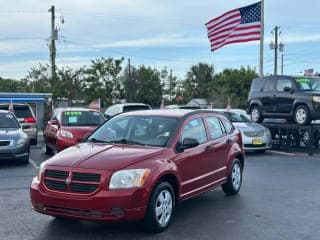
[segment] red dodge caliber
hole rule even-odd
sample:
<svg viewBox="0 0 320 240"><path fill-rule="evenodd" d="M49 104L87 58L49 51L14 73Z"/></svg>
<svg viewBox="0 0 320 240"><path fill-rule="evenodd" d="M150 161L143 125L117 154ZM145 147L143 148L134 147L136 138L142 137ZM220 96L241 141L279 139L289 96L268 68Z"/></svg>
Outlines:
<svg viewBox="0 0 320 240"><path fill-rule="evenodd" d="M242 173L244 165L244 155L240 134L224 116L207 110L178 110L155 110L131 112L120 115L113 118L94 131L88 138L86 142L70 147L54 156L41 164L38 176L33 179L30 190L32 206L35 211L52 216L88 220L120 221L141 220L146 230L157 232L162 231L168 227L172 218L177 203L181 201L197 195L219 186L227 194L236 194L240 189L242 181Z"/></svg>

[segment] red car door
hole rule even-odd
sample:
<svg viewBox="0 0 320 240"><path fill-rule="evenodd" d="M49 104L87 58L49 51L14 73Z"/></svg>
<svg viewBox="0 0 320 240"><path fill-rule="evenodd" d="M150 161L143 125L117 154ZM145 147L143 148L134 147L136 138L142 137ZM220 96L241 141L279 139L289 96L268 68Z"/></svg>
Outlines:
<svg viewBox="0 0 320 240"><path fill-rule="evenodd" d="M182 187L181 192L181 198L187 198L208 188L214 185L215 180L215 176L214 169L218 167L211 164L216 161L212 161L214 157L213 150L211 147L212 143L208 142L208 138L203 120L200 116L189 120L185 123L182 129L179 139L178 145L182 144L184 139L189 138L196 139L199 143L199 145L179 152L174 160L179 169Z"/></svg>

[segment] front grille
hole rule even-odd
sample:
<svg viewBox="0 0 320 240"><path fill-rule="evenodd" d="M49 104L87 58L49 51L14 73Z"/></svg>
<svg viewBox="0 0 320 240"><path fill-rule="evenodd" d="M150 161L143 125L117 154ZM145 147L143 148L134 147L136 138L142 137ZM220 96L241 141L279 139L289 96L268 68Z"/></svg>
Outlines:
<svg viewBox="0 0 320 240"><path fill-rule="evenodd" d="M7 146L11 145L10 144L10 141L5 141L7 140L1 141L0 139L0 147Z"/></svg>
<svg viewBox="0 0 320 240"><path fill-rule="evenodd" d="M98 189L99 185L97 184L91 184L75 183L71 183L71 184L70 188L71 192L84 193L89 193L93 192Z"/></svg>
<svg viewBox="0 0 320 240"><path fill-rule="evenodd" d="M251 144L244 144L244 147L247 148L257 148L266 147L266 144L261 144L257 145Z"/></svg>
<svg viewBox="0 0 320 240"><path fill-rule="evenodd" d="M44 182L47 188L51 190L57 191L68 192L74 193L87 194L91 193L95 191L99 188L100 181L102 176L99 174L90 173L72 172L57 170L46 170L44 177Z"/></svg>
<svg viewBox="0 0 320 240"><path fill-rule="evenodd" d="M98 182L100 182L100 176L102 175L98 174L84 173L73 172L72 176L72 180L81 181Z"/></svg>
<svg viewBox="0 0 320 240"><path fill-rule="evenodd" d="M264 134L264 130L260 130L262 131L245 131L243 132L245 136L250 137L262 137Z"/></svg>
<svg viewBox="0 0 320 240"><path fill-rule="evenodd" d="M65 182L52 180L46 179L45 178L45 183L48 188L52 190L65 191L67 190L67 186Z"/></svg>
<svg viewBox="0 0 320 240"><path fill-rule="evenodd" d="M69 173L68 171L64 171L50 170L46 170L45 173L45 177L54 178L62 179L66 179L67 178Z"/></svg>

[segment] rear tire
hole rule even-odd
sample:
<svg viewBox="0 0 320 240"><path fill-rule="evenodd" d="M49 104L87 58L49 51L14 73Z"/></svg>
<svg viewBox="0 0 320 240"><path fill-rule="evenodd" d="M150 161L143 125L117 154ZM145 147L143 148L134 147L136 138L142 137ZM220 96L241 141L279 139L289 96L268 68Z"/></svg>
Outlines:
<svg viewBox="0 0 320 240"><path fill-rule="evenodd" d="M224 193L228 195L233 195L237 194L240 190L242 182L242 173L243 169L241 163L238 159L235 159L233 162L228 178L226 183L221 186Z"/></svg>
<svg viewBox="0 0 320 240"><path fill-rule="evenodd" d="M260 123L263 121L263 116L261 112L259 107L258 106L254 106L251 108L250 115L251 119L253 122Z"/></svg>
<svg viewBox="0 0 320 240"><path fill-rule="evenodd" d="M164 231L170 224L174 212L175 204L175 196L174 191L171 185L167 182L160 182L154 189L151 196L145 217L142 223L142 226L146 231L156 233Z"/></svg>

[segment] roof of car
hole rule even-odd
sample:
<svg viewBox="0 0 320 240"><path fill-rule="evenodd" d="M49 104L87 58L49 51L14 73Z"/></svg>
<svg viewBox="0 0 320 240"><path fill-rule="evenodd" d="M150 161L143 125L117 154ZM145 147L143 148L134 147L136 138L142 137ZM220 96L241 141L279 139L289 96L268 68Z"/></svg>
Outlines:
<svg viewBox="0 0 320 240"><path fill-rule="evenodd" d="M189 115L205 113L215 113L214 111L210 110L202 110L182 109L159 109L157 110L150 110L146 111L144 110L140 111L135 111L123 113L122 112L121 116L133 116L137 115L150 116L158 116L171 117L175 117L180 118Z"/></svg>
<svg viewBox="0 0 320 240"><path fill-rule="evenodd" d="M21 103L11 103L15 106L31 106L29 104ZM0 103L0 106L6 106L10 105L10 103Z"/></svg>
<svg viewBox="0 0 320 240"><path fill-rule="evenodd" d="M10 113L10 111L6 110L0 110L0 113Z"/></svg>
<svg viewBox="0 0 320 240"><path fill-rule="evenodd" d="M66 111L95 111L99 112L98 110L94 109L85 108L77 107L67 107L65 108L57 108L53 110L56 111L61 111L59 112Z"/></svg>
<svg viewBox="0 0 320 240"><path fill-rule="evenodd" d="M148 104L140 103L120 103L122 104L116 104L112 106L118 105L116 106L150 106Z"/></svg>

